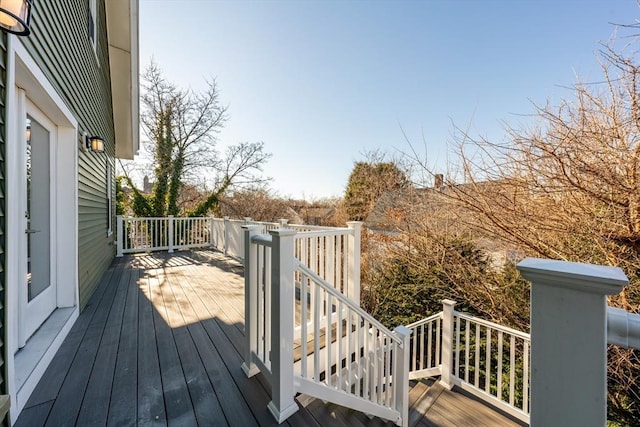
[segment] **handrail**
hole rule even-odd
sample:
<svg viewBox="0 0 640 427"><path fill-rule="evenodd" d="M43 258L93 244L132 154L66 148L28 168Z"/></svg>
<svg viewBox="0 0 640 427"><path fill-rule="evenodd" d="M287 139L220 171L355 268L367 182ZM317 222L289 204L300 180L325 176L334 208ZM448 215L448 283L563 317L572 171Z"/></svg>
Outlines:
<svg viewBox="0 0 640 427"><path fill-rule="evenodd" d="M399 344L403 341L393 332L355 303L338 291L321 277L297 260L298 261L297 268L303 272L306 275L311 278L327 292L344 304L348 306L367 321L380 330L389 335Z"/></svg>
<svg viewBox="0 0 640 427"><path fill-rule="evenodd" d="M244 228L245 264L245 331L247 343L243 369L249 377L261 371L271 386L271 401L267 407L278 422L282 422L298 408L294 400L295 393L302 393L349 407L376 416L391 420L403 426L408 424L408 364L409 330L401 326L392 331L379 322L302 260L295 258L297 239L295 230L278 229L269 231L269 235L261 234L262 226L249 226ZM322 245L312 238L308 247L314 249L307 254L323 254Z"/></svg>
<svg viewBox="0 0 640 427"><path fill-rule="evenodd" d="M407 324L407 328L413 329L414 328L421 326L421 325L429 323L434 320L439 319L442 317L442 312L439 312L420 320L414 322L408 325Z"/></svg>
<svg viewBox="0 0 640 427"><path fill-rule="evenodd" d="M455 315L459 318L475 322L483 326L489 327L493 329L507 333L523 339L530 340L530 334L508 327L474 316L464 312L455 311Z"/></svg>
<svg viewBox="0 0 640 427"><path fill-rule="evenodd" d="M295 269L300 275L300 299L298 320L301 327L300 362L295 371L297 379L296 391L349 407L373 415L391 420L405 427L408 423L408 363L409 329L401 327L392 332L353 301L346 297L320 276L298 261Z"/></svg>
<svg viewBox="0 0 640 427"><path fill-rule="evenodd" d="M254 236L253 236L251 240L251 243L257 244L269 247L272 247L272 238L270 235L266 234L258 234Z"/></svg>

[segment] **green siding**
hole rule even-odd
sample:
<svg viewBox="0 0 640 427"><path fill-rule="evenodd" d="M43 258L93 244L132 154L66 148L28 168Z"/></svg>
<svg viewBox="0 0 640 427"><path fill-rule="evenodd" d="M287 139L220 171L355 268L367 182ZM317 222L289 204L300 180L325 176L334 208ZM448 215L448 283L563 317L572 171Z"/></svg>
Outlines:
<svg viewBox="0 0 640 427"><path fill-rule="evenodd" d="M4 324L5 320L6 293L4 291L6 287L5 268L5 202L6 187L5 174L5 153L6 129L5 125L6 117L6 102L7 92L6 88L7 76L7 34L1 31L0 36L0 341L0 394L6 394L6 385L4 380L6 369L4 362L5 356L4 342L6 342L6 337Z"/></svg>
<svg viewBox="0 0 640 427"><path fill-rule="evenodd" d="M105 154L79 151L78 169L79 189L78 202L79 228L78 232L79 246L79 271L80 303L82 308L95 289L100 278L112 260L114 253L113 236L107 236L106 187L107 161L112 164L115 151L113 121L104 0L97 0L97 51L95 55L88 33L89 0L52 0L34 2L32 22L32 35L21 38L28 50L52 84L74 114L79 123L79 131L103 137L105 141Z"/></svg>

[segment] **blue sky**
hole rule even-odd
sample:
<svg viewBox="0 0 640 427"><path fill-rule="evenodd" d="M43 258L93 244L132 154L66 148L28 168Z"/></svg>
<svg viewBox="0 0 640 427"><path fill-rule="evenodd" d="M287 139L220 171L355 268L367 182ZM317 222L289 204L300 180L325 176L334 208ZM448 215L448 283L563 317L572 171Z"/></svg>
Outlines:
<svg viewBox="0 0 640 427"><path fill-rule="evenodd" d="M311 199L342 195L354 162L362 159L362 153L380 148L390 153L409 150L402 131L419 147L425 146L430 166L444 169L452 140L453 123L493 139L503 139L502 122L516 124L533 111L531 101L540 103L570 95L566 88L579 78L587 82L601 79L595 55L601 42L609 39L614 31L613 23L631 24L640 19L640 10L634 0L514 0L350 1L270 1L140 0L140 67L145 68L153 57L168 79L183 87L203 88L205 79L215 75L220 88L222 102L229 105L230 119L220 135L220 146L245 141L263 141L272 156L264 171L274 179L271 187L281 195Z"/></svg>

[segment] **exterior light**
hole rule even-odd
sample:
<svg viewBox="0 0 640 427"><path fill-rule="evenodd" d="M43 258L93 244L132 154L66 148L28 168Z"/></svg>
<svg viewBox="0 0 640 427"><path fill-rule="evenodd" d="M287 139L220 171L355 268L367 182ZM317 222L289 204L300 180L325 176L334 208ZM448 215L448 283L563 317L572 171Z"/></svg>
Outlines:
<svg viewBox="0 0 640 427"><path fill-rule="evenodd" d="M26 121L26 142L29 143L31 138L31 121L32 120L28 119Z"/></svg>
<svg viewBox="0 0 640 427"><path fill-rule="evenodd" d="M97 136L91 136L85 135L85 146L87 150L90 150L97 153L101 153L104 152L104 141L101 137Z"/></svg>
<svg viewBox="0 0 640 427"><path fill-rule="evenodd" d="M0 0L0 27L5 31L21 36L30 34L30 29L29 27L32 4L32 0Z"/></svg>

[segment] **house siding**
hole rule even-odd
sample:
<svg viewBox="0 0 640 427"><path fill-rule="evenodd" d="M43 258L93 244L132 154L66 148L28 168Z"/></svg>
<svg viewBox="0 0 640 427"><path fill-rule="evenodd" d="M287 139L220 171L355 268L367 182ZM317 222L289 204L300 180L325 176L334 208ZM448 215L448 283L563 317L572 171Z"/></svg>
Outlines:
<svg viewBox="0 0 640 427"><path fill-rule="evenodd" d="M6 226L5 219L5 196L6 192L5 169L6 117L7 90L6 86L7 78L7 35L3 31L0 35L0 337L2 338L0 342L0 394L6 394L5 369L5 351L4 344L6 341L5 326L5 319L6 295L5 290L6 286L5 275L5 230Z"/></svg>
<svg viewBox="0 0 640 427"><path fill-rule="evenodd" d="M106 29L105 0L97 0L97 49L95 53L88 33L89 0L53 0L39 3L34 7L31 24L32 35L20 39L31 55L75 116L79 124L79 140L83 133L101 136L105 141L105 154L99 154L78 149L78 270L80 307L83 308L96 287L102 274L110 264L114 254L113 236L108 236L106 191L107 179L107 161L113 165L115 152L113 115ZM112 199L116 198L112 187Z"/></svg>

